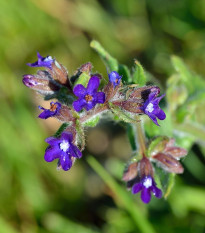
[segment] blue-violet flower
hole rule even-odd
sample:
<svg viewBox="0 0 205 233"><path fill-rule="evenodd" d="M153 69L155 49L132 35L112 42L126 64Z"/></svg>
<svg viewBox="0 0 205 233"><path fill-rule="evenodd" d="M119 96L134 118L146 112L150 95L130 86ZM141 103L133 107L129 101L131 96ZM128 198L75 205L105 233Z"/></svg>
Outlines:
<svg viewBox="0 0 205 233"><path fill-rule="evenodd" d="M122 76L119 75L116 71L112 71L112 72L108 74L109 78L109 80L113 85L115 87L119 85L121 80Z"/></svg>
<svg viewBox="0 0 205 233"><path fill-rule="evenodd" d="M100 82L99 78L96 76L92 76L94 77L91 77L86 88L81 84L79 84L75 86L73 91L74 93L78 98L78 100L74 101L73 104L73 108L78 112L82 110L84 107L88 111L94 107L97 103L99 103L103 104L105 101L105 93L103 92L97 92Z"/></svg>
<svg viewBox="0 0 205 233"><path fill-rule="evenodd" d="M50 56L42 57L38 51L37 54L38 60L36 62L32 63L27 63L28 66L35 67L46 67L50 69L52 69L52 63L56 60L54 59Z"/></svg>
<svg viewBox="0 0 205 233"><path fill-rule="evenodd" d="M135 194L141 191L141 200L146 204L150 202L151 198L151 191L157 198L161 198L162 196L162 192L158 187L157 189L156 184L153 178L149 175L142 178L139 183L135 183L133 187L132 188L132 193Z"/></svg>
<svg viewBox="0 0 205 233"><path fill-rule="evenodd" d="M59 112L61 108L61 104L58 102L51 102L50 105L50 109L46 109L40 106L39 105L39 109L43 110L38 117L42 119L46 119L50 117L52 117L59 114Z"/></svg>
<svg viewBox="0 0 205 233"><path fill-rule="evenodd" d="M50 146L46 149L45 153L44 158L47 162L51 162L56 159L59 159L59 165L61 165L62 169L66 171L70 169L72 166L73 160L76 158L81 158L82 156L82 154L80 150L72 143L73 139L73 136L71 132L63 132L59 138L51 137L50 137L45 140Z"/></svg>
<svg viewBox="0 0 205 233"><path fill-rule="evenodd" d="M151 92L153 93L150 93L147 99L144 104L141 108L141 109L145 114L149 116L149 117L155 124L159 126L158 121L157 123L157 118L161 120L164 120L166 117L166 115L162 109L160 109L159 104L160 100L165 96L165 94L159 97L156 97L157 93L155 92Z"/></svg>

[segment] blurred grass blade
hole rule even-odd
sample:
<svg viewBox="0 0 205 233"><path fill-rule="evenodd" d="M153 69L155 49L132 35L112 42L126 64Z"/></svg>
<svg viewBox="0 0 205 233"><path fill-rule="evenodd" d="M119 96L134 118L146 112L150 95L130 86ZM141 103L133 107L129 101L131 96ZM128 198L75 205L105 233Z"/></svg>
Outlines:
<svg viewBox="0 0 205 233"><path fill-rule="evenodd" d="M0 232L5 233L20 233L20 232L16 230L12 227L11 226L10 224L6 222L3 218L0 217Z"/></svg>
<svg viewBox="0 0 205 233"><path fill-rule="evenodd" d="M149 222L144 216L140 209L134 204L132 199L127 191L118 184L101 165L94 157L90 156L88 158L87 156L87 161L96 173L100 176L113 192L115 194L116 200L116 204L125 209L129 212L141 232L146 233L153 233L155 232L152 226Z"/></svg>
<svg viewBox="0 0 205 233"><path fill-rule="evenodd" d="M46 215L44 219L44 224L45 224L47 229L49 229L49 232L54 232L54 233L58 232L62 233L66 233L70 232L75 233L99 233L99 231L93 230L90 225L90 227L86 227L76 222L69 220L71 219L66 218L59 214L55 213L50 213Z"/></svg>

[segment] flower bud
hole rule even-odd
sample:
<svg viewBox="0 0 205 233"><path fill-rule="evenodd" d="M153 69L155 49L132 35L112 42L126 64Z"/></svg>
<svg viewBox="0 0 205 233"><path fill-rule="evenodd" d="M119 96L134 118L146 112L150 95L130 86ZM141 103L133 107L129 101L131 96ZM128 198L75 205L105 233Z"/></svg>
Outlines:
<svg viewBox="0 0 205 233"><path fill-rule="evenodd" d="M24 85L30 88L43 94L52 94L56 91L60 89L59 88L55 83L54 84L51 80L42 78L38 75L24 75L23 78L22 83L23 81Z"/></svg>
<svg viewBox="0 0 205 233"><path fill-rule="evenodd" d="M175 158L168 154L162 153L158 153L157 155L153 156L153 160L154 158L159 164L159 165L163 167L164 169L165 170L171 173L176 173L178 174L183 173L184 170L182 166L179 161L178 162Z"/></svg>
<svg viewBox="0 0 205 233"><path fill-rule="evenodd" d="M138 114L142 114L143 112L141 108L140 109L141 105L141 100L127 100L123 101L112 101L112 104L116 105L129 112Z"/></svg>
<svg viewBox="0 0 205 233"><path fill-rule="evenodd" d="M125 171L123 175L123 176L122 180L127 181L129 181L135 178L136 176L137 178L138 170L138 164L139 163L135 162L131 164L130 164L126 170Z"/></svg>
<svg viewBox="0 0 205 233"><path fill-rule="evenodd" d="M139 168L141 178L142 177L151 176L153 177L153 168L151 163L147 157L143 157L139 163L140 163Z"/></svg>
<svg viewBox="0 0 205 233"><path fill-rule="evenodd" d="M71 89L71 88L68 77L68 72L66 68L61 64L56 61L52 63L52 69L49 69L47 70L53 79L60 84L66 86L70 89Z"/></svg>
<svg viewBox="0 0 205 233"><path fill-rule="evenodd" d="M183 148L177 147L167 147L165 150L166 153L171 155L176 158L180 158L186 156L187 154L187 150Z"/></svg>

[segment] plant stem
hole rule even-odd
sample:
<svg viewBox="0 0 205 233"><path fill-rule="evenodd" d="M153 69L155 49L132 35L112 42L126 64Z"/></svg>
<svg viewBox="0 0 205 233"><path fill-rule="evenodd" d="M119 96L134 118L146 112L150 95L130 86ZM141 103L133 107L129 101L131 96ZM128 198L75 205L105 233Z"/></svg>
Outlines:
<svg viewBox="0 0 205 233"><path fill-rule="evenodd" d="M89 112L85 115L81 117L80 118L80 122L82 123L86 123L84 122L88 121L96 115L104 111L108 110L108 106L109 105L105 104L101 106L96 109Z"/></svg>
<svg viewBox="0 0 205 233"><path fill-rule="evenodd" d="M131 215L137 226L140 230L143 233L154 233L155 231L152 226L143 214L143 213L140 209L133 201L131 197L128 192L125 191L112 177L94 157L88 155L87 160L88 163L92 168L103 180L112 191L114 200L119 207L126 209L129 214Z"/></svg>
<svg viewBox="0 0 205 233"><path fill-rule="evenodd" d="M142 127L142 123L140 119L139 120L139 116L136 117L137 123L135 124L136 128L136 139L138 146L139 154L143 155L144 156L145 156L146 148L146 143L145 138L144 131Z"/></svg>

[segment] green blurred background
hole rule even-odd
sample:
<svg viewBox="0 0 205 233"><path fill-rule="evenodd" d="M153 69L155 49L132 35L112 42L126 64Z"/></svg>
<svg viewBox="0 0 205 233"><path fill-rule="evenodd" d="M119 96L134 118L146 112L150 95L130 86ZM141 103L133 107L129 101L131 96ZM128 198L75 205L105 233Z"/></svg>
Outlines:
<svg viewBox="0 0 205 233"><path fill-rule="evenodd" d="M96 39L115 57L121 62L132 68L134 57L138 59L148 72L152 73L165 88L167 79L175 71L170 60L170 55L175 54L183 58L186 64L194 71L205 77L205 0L87 0L0 0L0 96L1 100L0 121L0 233L37 233L92 233L96 232L109 233L123 233L142 232L138 222L142 219L137 214L141 214L146 221L142 223L148 226L147 232L178 232L203 233L205 226L205 178L204 173L205 165L205 142L195 142L190 153L182 162L185 168L184 174L177 177L173 191L167 200L154 200L148 205L143 205L138 196L133 197L128 191L126 198L127 202L122 206L117 193L125 189L125 185L120 181L125 163L131 155L131 149L127 140L124 128L113 123L101 122L97 128L87 131L87 148L82 159L68 172L57 171L55 162L49 164L44 161L43 157L46 146L44 139L53 134L60 124L51 118L45 121L37 118L39 112L37 105L47 105L37 94L22 85L22 75L36 72L25 64L36 60L36 51L40 52L42 56L50 55L66 66L71 74L83 63L90 61L94 66L94 71L98 71L106 77L106 69L99 57L89 46L91 40ZM85 160L87 154L93 154L97 159L115 179L115 184L121 183L116 192L111 189L113 179L108 176L108 187ZM200 122L204 128L204 109L201 113ZM90 160L90 164L95 165L95 160ZM136 207L137 212L133 219Z"/></svg>

